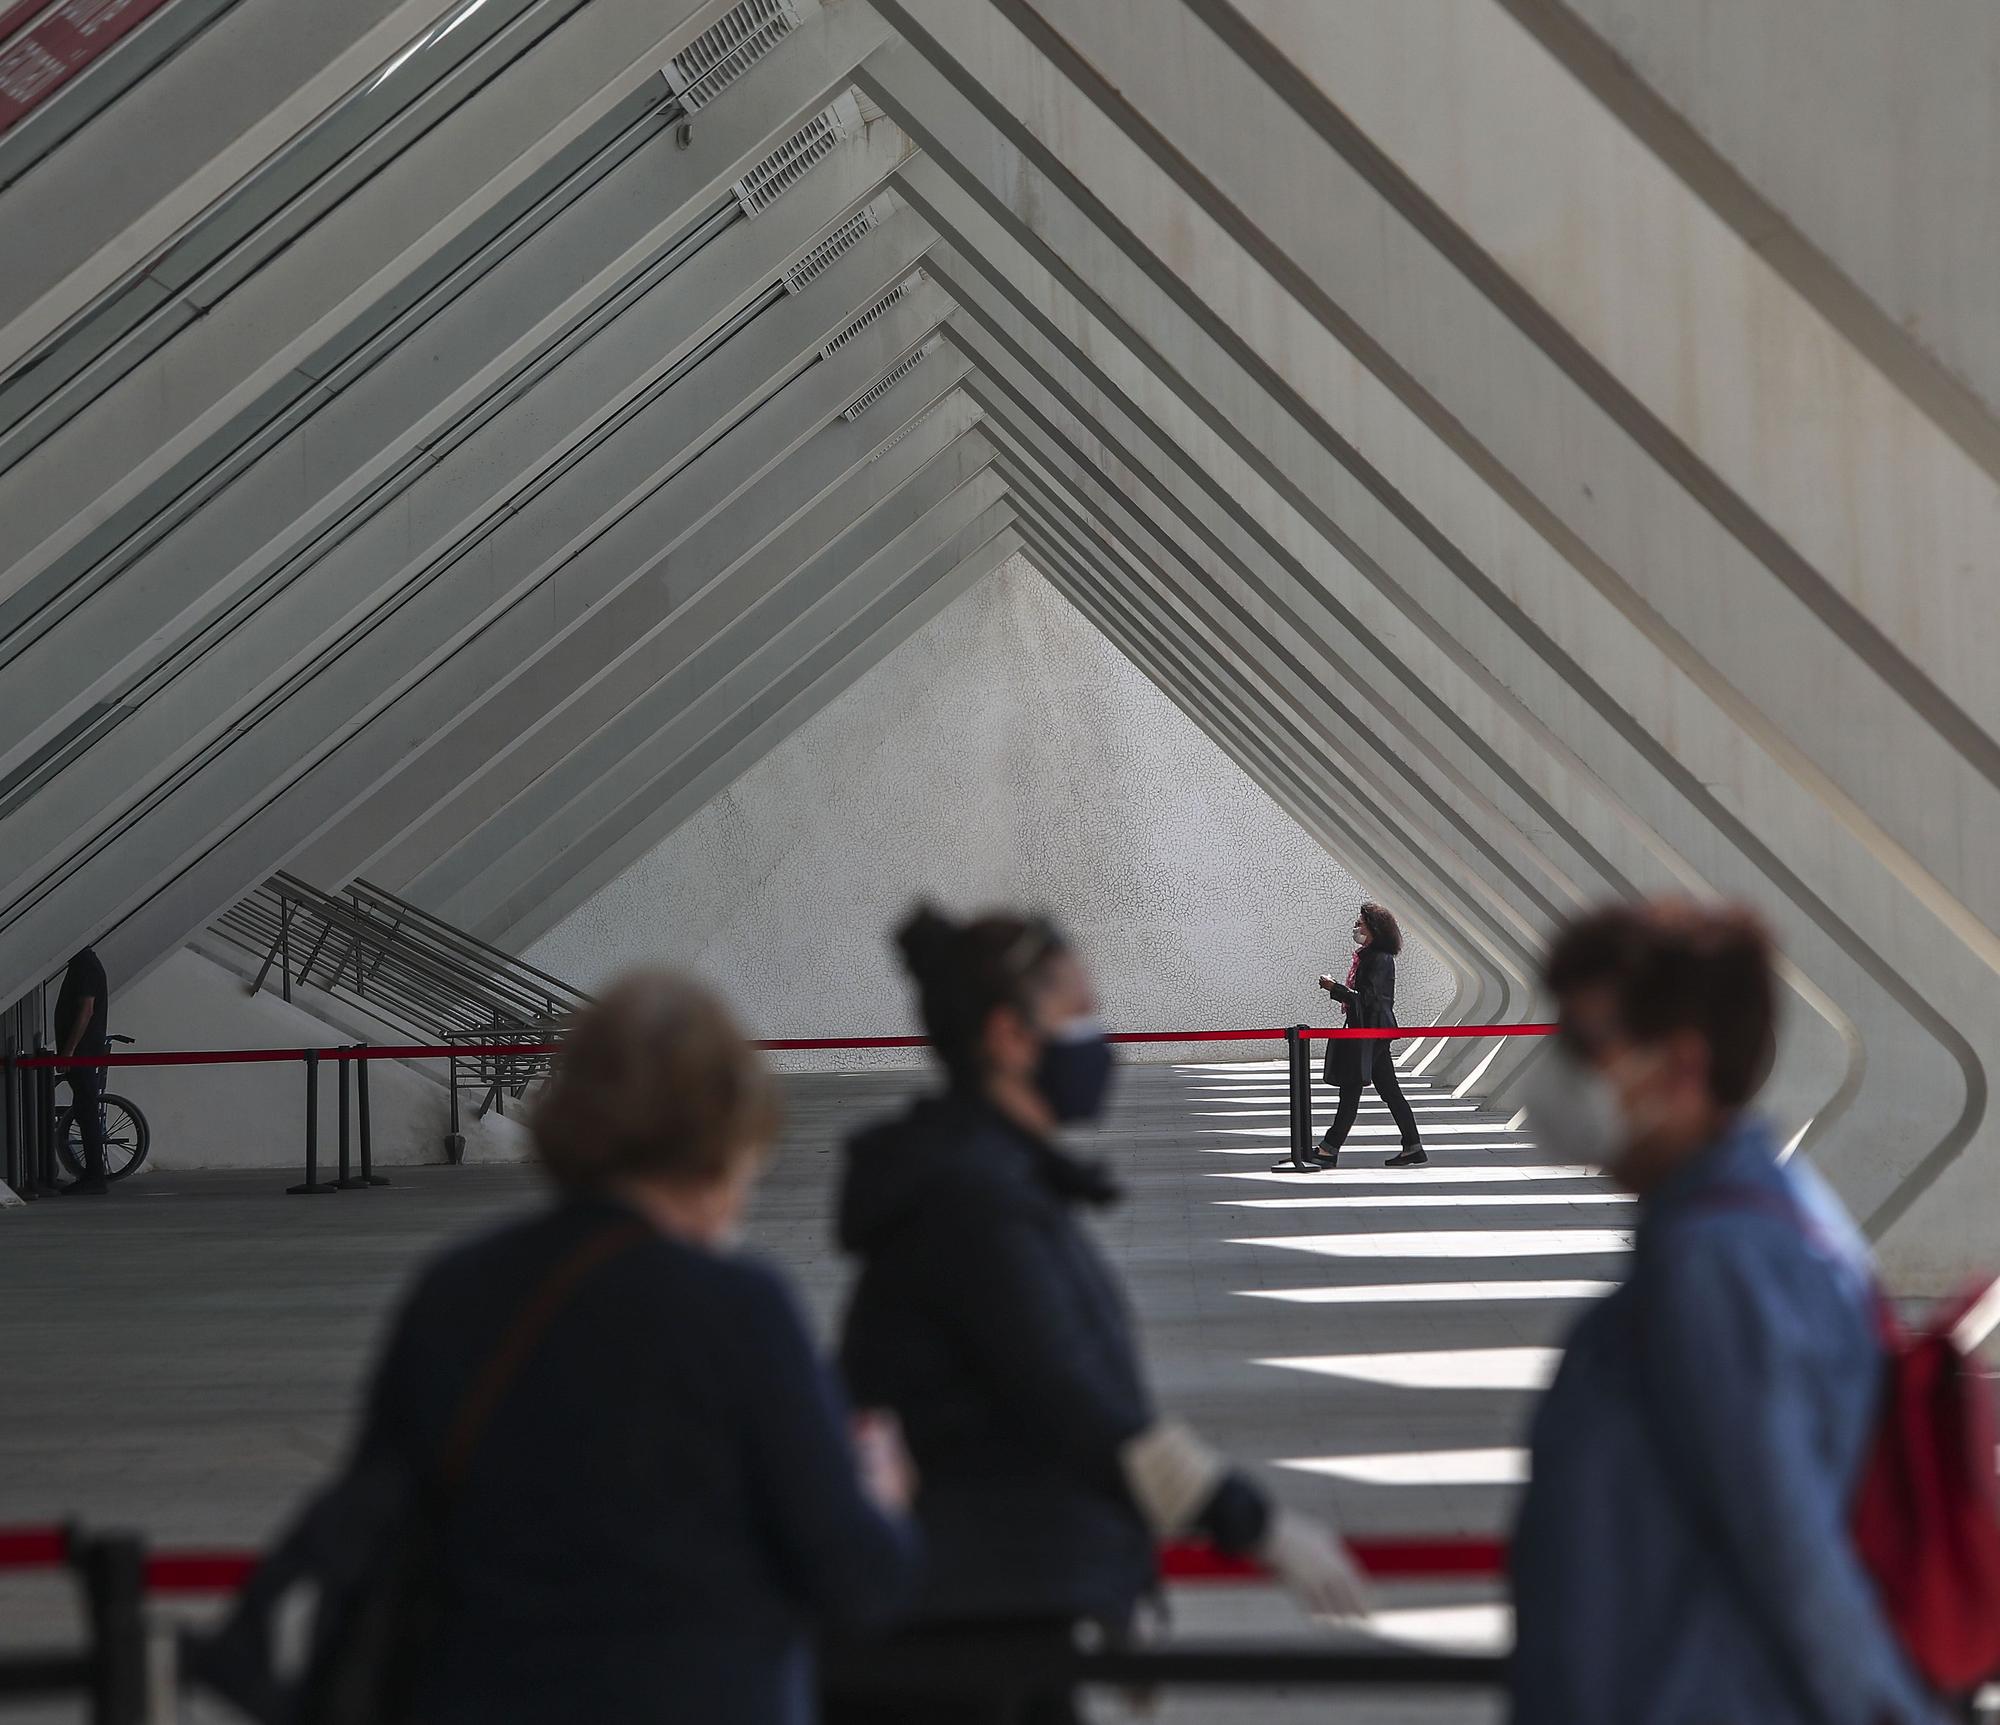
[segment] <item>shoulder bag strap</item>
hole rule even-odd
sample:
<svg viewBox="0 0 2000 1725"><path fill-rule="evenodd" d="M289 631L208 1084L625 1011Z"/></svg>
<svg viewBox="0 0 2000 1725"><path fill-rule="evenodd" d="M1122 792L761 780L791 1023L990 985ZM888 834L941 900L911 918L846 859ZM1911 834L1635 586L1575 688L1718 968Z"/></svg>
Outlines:
<svg viewBox="0 0 2000 1725"><path fill-rule="evenodd" d="M440 1476L447 1494L454 1494L464 1478L478 1441L500 1401L579 1285L593 1272L639 1243L650 1233L646 1225L635 1220L609 1227L589 1237L556 1263L518 1313L460 1403L440 1455Z"/></svg>

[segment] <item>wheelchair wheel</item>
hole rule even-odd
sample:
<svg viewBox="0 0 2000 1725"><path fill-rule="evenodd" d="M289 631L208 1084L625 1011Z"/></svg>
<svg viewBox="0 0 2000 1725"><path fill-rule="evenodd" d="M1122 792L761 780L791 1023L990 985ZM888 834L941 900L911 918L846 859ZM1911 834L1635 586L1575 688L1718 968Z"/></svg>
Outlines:
<svg viewBox="0 0 2000 1725"><path fill-rule="evenodd" d="M102 1099L106 1172L108 1179L116 1180L128 1176L144 1162L150 1145L150 1127L140 1109L128 1099L108 1093ZM57 1148L61 1161L72 1176L80 1179L86 1172L82 1138L73 1104L61 1111L57 1124Z"/></svg>

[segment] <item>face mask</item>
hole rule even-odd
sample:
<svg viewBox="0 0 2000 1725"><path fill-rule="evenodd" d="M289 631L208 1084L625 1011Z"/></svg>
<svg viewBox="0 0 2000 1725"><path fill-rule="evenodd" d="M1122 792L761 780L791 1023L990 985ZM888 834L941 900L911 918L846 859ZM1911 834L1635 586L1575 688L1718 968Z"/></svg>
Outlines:
<svg viewBox="0 0 2000 1725"><path fill-rule="evenodd" d="M1524 1100L1535 1142L1558 1162L1608 1168L1615 1166L1624 1152L1628 1137L1615 1089L1607 1077L1558 1045L1531 1075Z"/></svg>
<svg viewBox="0 0 2000 1725"><path fill-rule="evenodd" d="M1112 1049L1097 1024L1083 1019L1055 1032L1044 1045L1033 1081L1059 1122L1091 1120L1102 1113L1115 1069Z"/></svg>

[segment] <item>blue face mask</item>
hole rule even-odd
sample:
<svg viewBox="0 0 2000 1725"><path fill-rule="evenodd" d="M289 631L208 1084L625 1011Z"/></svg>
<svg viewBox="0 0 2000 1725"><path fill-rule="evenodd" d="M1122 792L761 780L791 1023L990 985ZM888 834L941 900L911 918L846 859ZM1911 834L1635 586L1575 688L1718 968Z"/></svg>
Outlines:
<svg viewBox="0 0 2000 1725"><path fill-rule="evenodd" d="M1105 1106L1115 1067L1112 1049L1101 1029L1091 1020L1079 1020L1052 1034L1043 1047L1034 1082L1058 1120L1066 1123L1095 1119Z"/></svg>

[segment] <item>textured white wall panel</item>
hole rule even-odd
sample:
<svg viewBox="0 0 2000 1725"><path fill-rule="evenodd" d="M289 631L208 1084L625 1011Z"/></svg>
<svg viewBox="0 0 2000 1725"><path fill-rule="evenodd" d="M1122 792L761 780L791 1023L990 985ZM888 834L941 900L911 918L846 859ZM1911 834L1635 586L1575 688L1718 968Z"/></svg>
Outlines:
<svg viewBox="0 0 2000 1725"><path fill-rule="evenodd" d="M1053 911L1092 959L1113 1027L1202 1029L1327 1020L1313 978L1346 960L1346 932L1363 888L1021 558L1016 558L949 608L535 946L527 958L589 989L629 963L658 958L718 980L759 1036L907 1033L916 1027L885 933L913 896L928 893L955 910L1014 901ZM1401 964L1400 1001L1406 1023L1433 1018L1452 998L1444 966L1413 942ZM1269 1059L1270 1044L1244 1044L1232 1052Z"/></svg>

